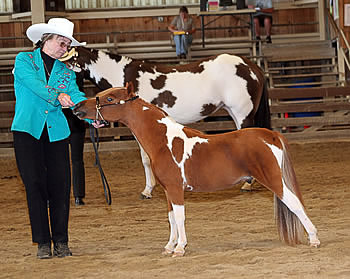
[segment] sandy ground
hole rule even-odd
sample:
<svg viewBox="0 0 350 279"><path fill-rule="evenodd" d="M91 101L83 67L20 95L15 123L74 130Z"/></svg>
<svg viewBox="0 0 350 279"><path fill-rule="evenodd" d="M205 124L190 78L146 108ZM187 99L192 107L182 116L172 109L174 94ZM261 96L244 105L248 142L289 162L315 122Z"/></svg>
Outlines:
<svg viewBox="0 0 350 279"><path fill-rule="evenodd" d="M72 200L70 219L70 246L74 257L40 260L36 258L37 246L31 244L31 235L24 189L12 158L1 159L0 202L0 278L202 278L304 278L350 278L350 190L349 186L350 170L350 142L338 142L334 143L293 144L291 150L307 211L309 216L318 229L322 247L317 249L304 245L291 247L279 242L273 216L273 194L259 185L255 185L255 191L251 193L241 193L238 186L230 190L213 193L186 193L186 228L188 240L188 246L184 257L175 259L161 254L162 250L168 239L168 225L165 196L161 187L155 188L153 200L140 200L139 195L144 186L144 176L139 154L137 150L100 153L102 165L111 186L113 199L111 207L106 204L98 171L93 165L93 154L87 152L85 159L87 174L87 188L86 205L82 207L75 207Z"/></svg>

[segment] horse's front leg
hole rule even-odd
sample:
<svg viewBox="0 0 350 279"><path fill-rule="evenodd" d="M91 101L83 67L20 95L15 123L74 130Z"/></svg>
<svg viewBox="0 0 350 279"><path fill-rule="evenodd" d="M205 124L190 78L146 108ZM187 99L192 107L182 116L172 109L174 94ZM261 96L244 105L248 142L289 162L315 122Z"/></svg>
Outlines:
<svg viewBox="0 0 350 279"><path fill-rule="evenodd" d="M178 232L176 223L173 209L171 204L168 200L168 218L170 226L170 233L169 240L164 249L163 255L168 255L173 253L178 241Z"/></svg>
<svg viewBox="0 0 350 279"><path fill-rule="evenodd" d="M152 191L155 185L156 184L154 175L151 168L150 160L148 155L144 150L140 144L139 143L142 161L144 168L146 181L146 185L144 189L141 194L141 199L151 199L152 197Z"/></svg>
<svg viewBox="0 0 350 279"><path fill-rule="evenodd" d="M173 254L173 257L183 256L185 253L185 248L187 244L187 239L185 231L185 210L184 205L178 205L172 204L175 220L177 229L178 237L178 241Z"/></svg>

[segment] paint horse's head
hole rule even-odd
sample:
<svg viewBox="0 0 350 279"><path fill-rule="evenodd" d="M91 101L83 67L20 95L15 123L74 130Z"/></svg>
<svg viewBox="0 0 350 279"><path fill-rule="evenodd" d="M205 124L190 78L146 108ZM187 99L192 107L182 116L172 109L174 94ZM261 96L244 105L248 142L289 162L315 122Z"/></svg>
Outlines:
<svg viewBox="0 0 350 279"><path fill-rule="evenodd" d="M133 84L128 82L125 87L116 87L108 89L97 94L96 97L83 101L77 104L73 111L75 115L82 119L103 120L101 121L115 122L119 121L127 108L125 108L127 103L134 100L138 98L138 95L135 94Z"/></svg>
<svg viewBox="0 0 350 279"><path fill-rule="evenodd" d="M67 67L71 69L76 72L80 72L82 69L86 69L88 65L96 61L98 57L98 50L86 48L87 47L78 46L80 47L74 47L69 51L66 52L63 57L62 56L59 60L67 65Z"/></svg>

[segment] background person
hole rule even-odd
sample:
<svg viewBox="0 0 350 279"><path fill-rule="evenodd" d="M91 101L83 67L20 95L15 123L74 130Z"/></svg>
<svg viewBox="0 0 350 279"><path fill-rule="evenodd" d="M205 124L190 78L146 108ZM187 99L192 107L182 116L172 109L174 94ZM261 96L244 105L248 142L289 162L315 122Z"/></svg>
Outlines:
<svg viewBox="0 0 350 279"><path fill-rule="evenodd" d="M178 58L186 58L188 53L188 49L191 44L193 39L192 35L196 30L194 26L192 18L189 14L186 6L182 6L179 11L179 15L174 18L168 28L168 30L172 32L174 36L174 40L176 48L176 54Z"/></svg>
<svg viewBox="0 0 350 279"><path fill-rule="evenodd" d="M256 40L261 40L261 37L260 26L265 28L266 36L266 42L268 43L272 43L271 37L272 19L272 15L273 9L272 0L248 0L247 5L248 3L248 8L252 9L256 8L257 12L254 16L254 25L256 37Z"/></svg>
<svg viewBox="0 0 350 279"><path fill-rule="evenodd" d="M74 200L76 206L84 205L83 197L85 199L85 172L83 156L84 156L84 143L86 128L86 122L80 119L74 115L71 109L65 108L63 111L65 116L66 116L71 133L69 137L70 150L72 167L72 180ZM79 90L83 92L83 85L84 79L82 73L76 73L76 80Z"/></svg>
<svg viewBox="0 0 350 279"><path fill-rule="evenodd" d="M38 244L38 250L37 257L41 259L52 257L51 241L54 245L54 256L60 257L71 256L72 254L68 246L68 225L70 201L70 171L68 141L70 130L66 119L62 111L62 107L72 107L76 104L86 99L77 86L75 73L58 60L67 50L71 46L77 46L82 45L73 36L74 24L65 18L51 18L49 22L31 25L27 30L26 35L36 46L33 52L22 52L17 55L13 72L16 101L15 114L11 128L13 132L15 153L17 165L26 190L27 201L32 234L32 241Z"/></svg>

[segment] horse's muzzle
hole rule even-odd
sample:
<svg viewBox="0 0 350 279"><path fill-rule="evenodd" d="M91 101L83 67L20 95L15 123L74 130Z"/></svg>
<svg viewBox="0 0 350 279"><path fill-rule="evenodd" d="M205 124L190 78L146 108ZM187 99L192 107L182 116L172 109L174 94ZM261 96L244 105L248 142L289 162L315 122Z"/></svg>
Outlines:
<svg viewBox="0 0 350 279"><path fill-rule="evenodd" d="M75 114L78 118L83 119L86 114L87 113L80 110L78 109L81 107L81 103L78 103L73 110L74 116Z"/></svg>

